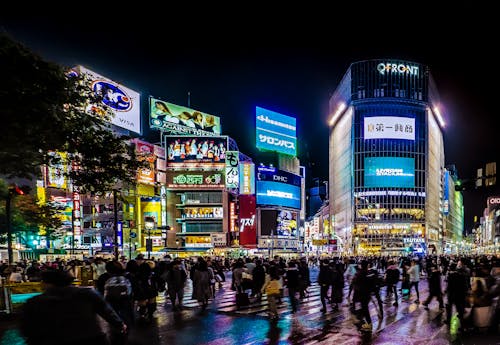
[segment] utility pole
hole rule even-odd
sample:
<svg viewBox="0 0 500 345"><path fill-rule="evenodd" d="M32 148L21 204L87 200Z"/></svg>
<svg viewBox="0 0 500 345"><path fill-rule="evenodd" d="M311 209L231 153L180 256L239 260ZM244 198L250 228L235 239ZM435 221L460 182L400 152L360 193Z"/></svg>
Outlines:
<svg viewBox="0 0 500 345"><path fill-rule="evenodd" d="M119 257L118 238L118 219L117 198L117 190L113 188L113 204L114 220L113 224L114 236L114 255L116 261L117 259L117 262Z"/></svg>
<svg viewBox="0 0 500 345"><path fill-rule="evenodd" d="M13 264L13 260L12 239L11 218L11 204L12 196L10 188L9 189L7 194L6 203L6 221L7 235L8 257L9 264Z"/></svg>

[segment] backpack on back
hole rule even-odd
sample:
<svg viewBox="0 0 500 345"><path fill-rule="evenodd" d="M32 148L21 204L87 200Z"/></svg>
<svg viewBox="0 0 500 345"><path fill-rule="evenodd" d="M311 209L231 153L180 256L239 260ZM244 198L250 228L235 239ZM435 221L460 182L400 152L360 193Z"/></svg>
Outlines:
<svg viewBox="0 0 500 345"><path fill-rule="evenodd" d="M118 300L130 298L132 291L132 287L130 281L126 277L122 276L113 276L107 280L104 286L104 297L108 300Z"/></svg>

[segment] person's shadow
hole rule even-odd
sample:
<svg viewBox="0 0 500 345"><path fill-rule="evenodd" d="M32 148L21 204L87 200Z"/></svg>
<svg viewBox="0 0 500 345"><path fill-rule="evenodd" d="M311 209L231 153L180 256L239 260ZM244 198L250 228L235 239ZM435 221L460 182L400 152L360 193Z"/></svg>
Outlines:
<svg viewBox="0 0 500 345"><path fill-rule="evenodd" d="M271 320L270 323L269 329L267 334L267 338L269 339L268 345L274 345L279 344L281 335L282 328L280 328L278 324L278 320Z"/></svg>

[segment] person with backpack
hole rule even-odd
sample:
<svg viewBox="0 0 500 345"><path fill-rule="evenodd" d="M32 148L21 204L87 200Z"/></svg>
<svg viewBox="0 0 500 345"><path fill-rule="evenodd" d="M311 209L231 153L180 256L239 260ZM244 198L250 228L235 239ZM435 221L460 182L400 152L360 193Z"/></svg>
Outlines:
<svg viewBox="0 0 500 345"><path fill-rule="evenodd" d="M106 263L106 271L110 276L105 282L103 288L103 295L105 299L126 324L129 330L134 324L134 313L133 306L132 285L130 280L125 277L125 271L121 263L117 261L110 261ZM119 332L112 332L111 336L112 340L112 344L124 344L126 340L126 334Z"/></svg>

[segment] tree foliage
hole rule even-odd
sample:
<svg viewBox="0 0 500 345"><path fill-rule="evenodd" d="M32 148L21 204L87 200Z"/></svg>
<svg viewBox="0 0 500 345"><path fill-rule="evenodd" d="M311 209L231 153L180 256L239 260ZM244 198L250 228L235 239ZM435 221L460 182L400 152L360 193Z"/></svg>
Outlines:
<svg viewBox="0 0 500 345"><path fill-rule="evenodd" d="M18 233L26 235L33 235L38 234L40 228L45 229L45 234L50 238L52 234L60 229L62 225L61 219L57 210L49 204L39 204L35 198L31 195L16 195L11 202L11 216L12 222L11 226L14 233ZM6 222L5 207L5 203L0 203L0 234L3 236ZM4 181L0 180L0 197L3 201L7 199L8 188ZM0 236L0 243L4 237Z"/></svg>
<svg viewBox="0 0 500 345"><path fill-rule="evenodd" d="M137 169L145 165L136 159L134 149L127 141L128 137L116 135L112 132L108 120L111 113L92 113L86 110L92 104L100 103L99 95L94 94L91 89L89 76L70 74L66 68L44 60L25 47L0 32L0 65L2 78L0 78L0 110L2 125L0 131L0 174L12 177L32 177L40 174L40 166L47 164L58 164L56 156L50 153L56 151L67 152L73 166L78 166L77 170L69 170L68 174L75 185L80 186L83 191L103 192L115 188L117 183L134 183Z"/></svg>

